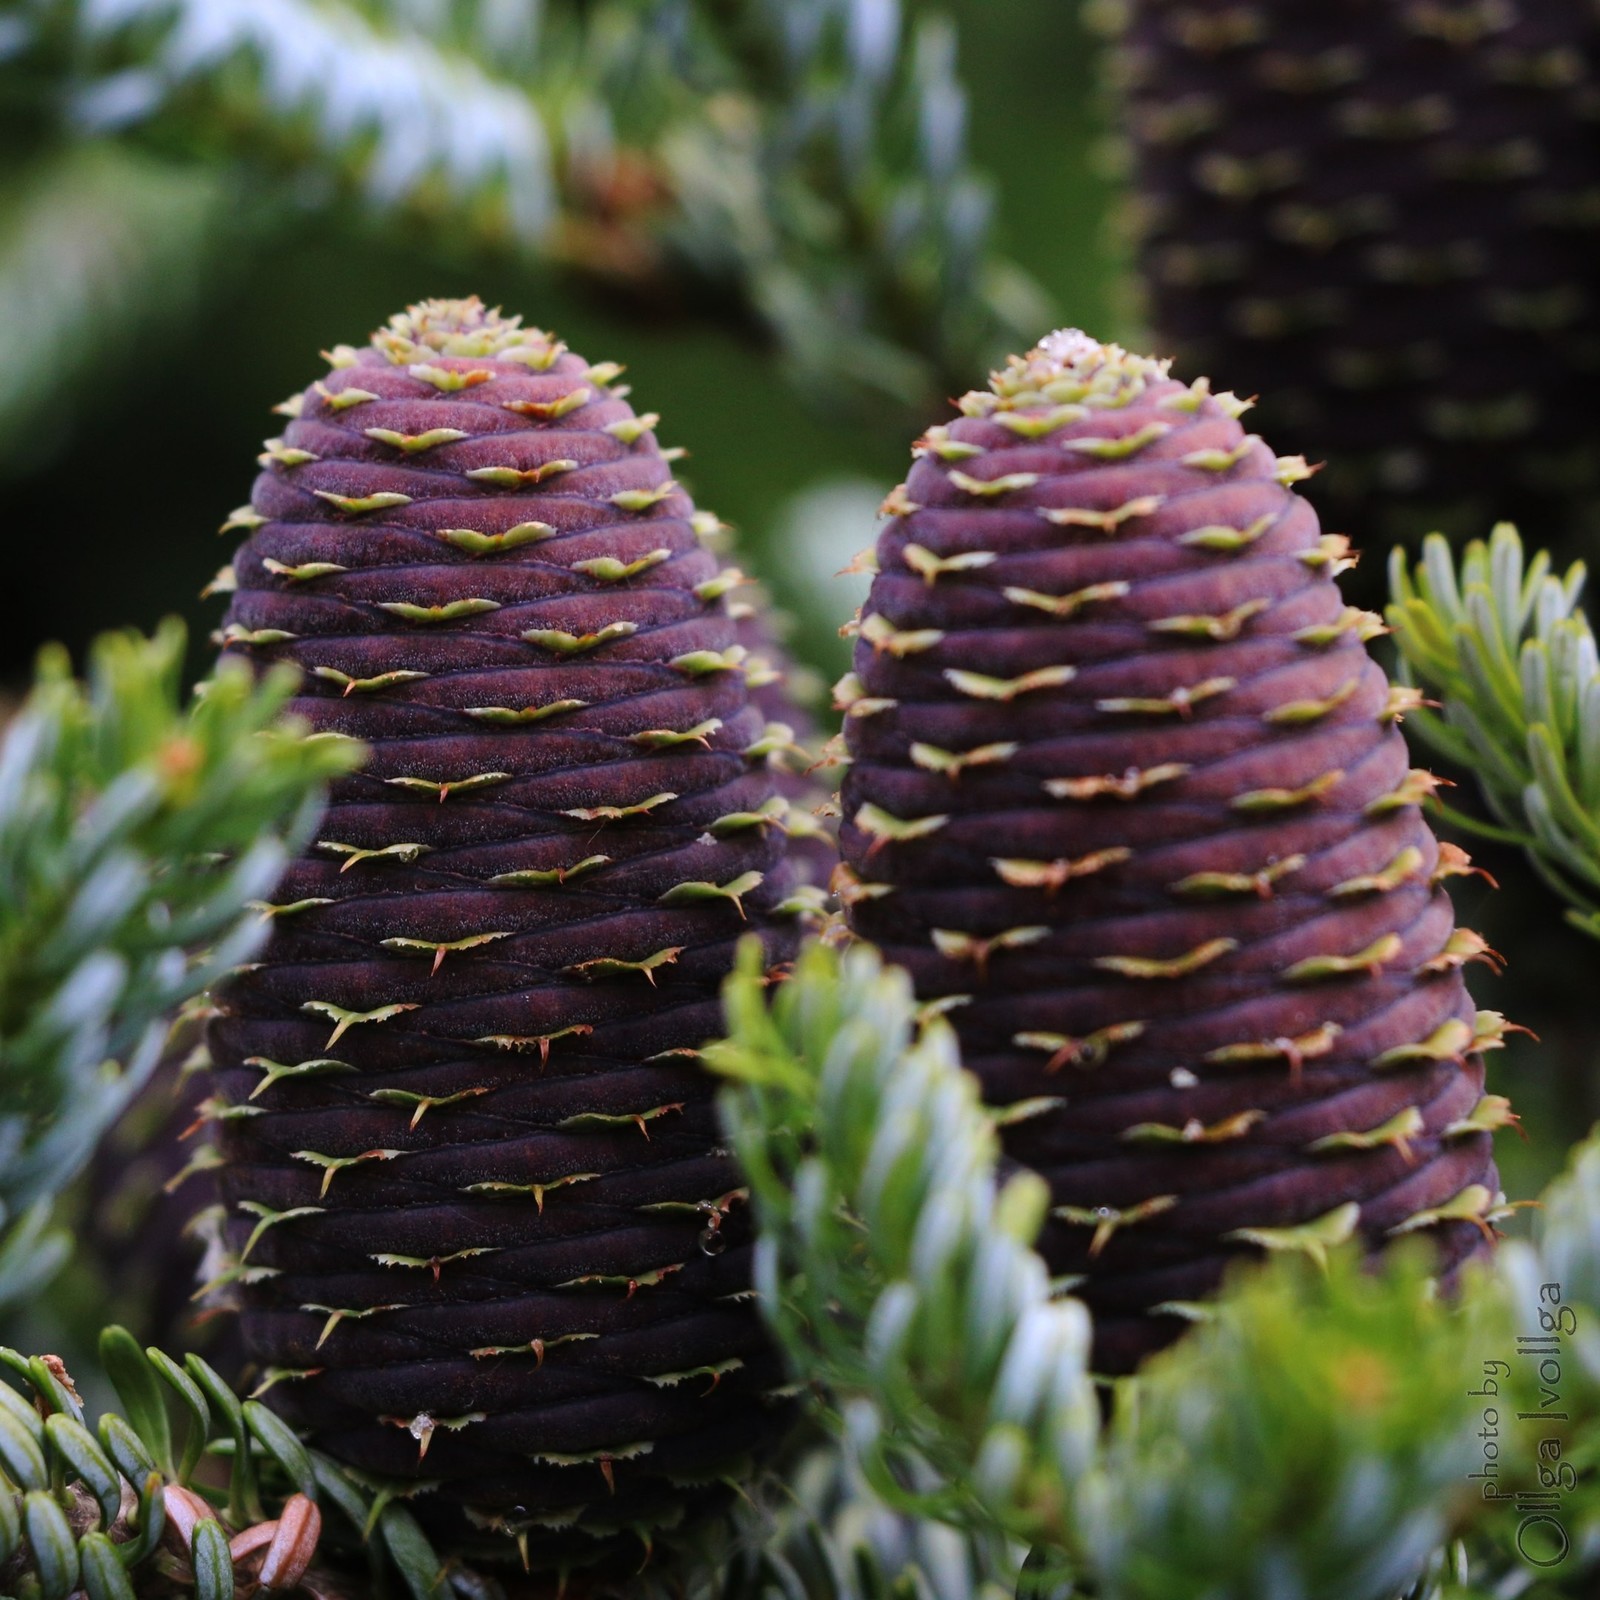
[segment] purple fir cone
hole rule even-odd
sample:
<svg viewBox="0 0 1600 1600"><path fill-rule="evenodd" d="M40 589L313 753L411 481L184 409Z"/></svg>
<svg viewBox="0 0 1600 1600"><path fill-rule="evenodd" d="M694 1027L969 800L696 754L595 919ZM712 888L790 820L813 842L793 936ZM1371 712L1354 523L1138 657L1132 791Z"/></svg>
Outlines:
<svg viewBox="0 0 1600 1600"><path fill-rule="evenodd" d="M1397 1235L1426 1232L1447 1275L1485 1246L1499 1199L1490 1133L1511 1116L1503 1099L1484 1096L1480 1052L1499 1042L1504 1020L1473 1007L1459 969L1492 953L1455 922L1442 879L1469 868L1461 851L1437 843L1419 808L1434 781L1410 766L1397 720L1415 697L1391 686L1364 647L1377 619L1344 604L1334 581L1348 548L1290 488L1307 470L1240 428L1241 401L1169 378L1166 365L1064 331L960 401L961 418L928 431L878 544L879 570L859 625L855 670L840 687L852 762L842 792L843 891L855 931L912 972L919 994L948 1006L969 1066L1002 1116L1007 1153L1047 1177L1055 1203L1041 1248L1095 1313L1098 1368L1121 1373L1173 1338L1236 1257L1264 1249L1320 1250L1355 1233L1373 1250Z"/></svg>
<svg viewBox="0 0 1600 1600"><path fill-rule="evenodd" d="M1353 0L1341 5L1132 0L1121 6L1116 68L1134 160L1134 226L1156 339L1185 365L1262 399L1263 419L1278 438L1329 463L1313 494L1331 508L1370 523L1402 496L1480 527L1496 516L1586 516L1597 480L1591 395L1600 376L1600 70L1600 15L1590 0Z"/></svg>
<svg viewBox="0 0 1600 1600"><path fill-rule="evenodd" d="M719 990L740 936L757 929L777 962L790 948L783 802L769 767L773 739L751 697L725 594L736 580L699 541L699 518L611 365L590 365L551 337L468 301L431 301L398 316L364 348L332 351L332 374L280 408L293 418L231 526L248 530L222 635L226 650L304 670L296 711L322 736L365 740L366 766L337 785L316 846L290 868L269 909L275 931L260 963L229 981L210 1029L224 1161L220 1176L249 1352L270 1384L270 1401L319 1448L378 1479L428 1483L418 1514L449 1526L462 1512L483 1538L543 1570L597 1561L634 1572L659 1532L715 1502L781 1434L784 1376L750 1302L746 1193L722 1141L698 1047L720 1031Z"/></svg>

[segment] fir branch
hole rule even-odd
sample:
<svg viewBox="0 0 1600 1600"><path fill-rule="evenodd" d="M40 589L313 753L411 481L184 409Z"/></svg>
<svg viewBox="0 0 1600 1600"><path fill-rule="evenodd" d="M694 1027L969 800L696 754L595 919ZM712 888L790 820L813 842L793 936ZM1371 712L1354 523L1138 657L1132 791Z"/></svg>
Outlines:
<svg viewBox="0 0 1600 1600"><path fill-rule="evenodd" d="M463 53L436 44L414 29L385 26L340 0L81 0L74 17L76 40L103 67L77 88L70 111L80 125L97 132L128 129L178 105L211 126L226 125L237 143L256 148L265 140L290 157L308 140L320 165L347 170L371 201L383 208L422 203L436 190L462 211L489 206L511 236L537 241L552 221L555 206L550 144L539 110L527 94ZM109 65L118 50L134 52L125 66Z"/></svg>
<svg viewBox="0 0 1600 1600"><path fill-rule="evenodd" d="M1570 921L1600 938L1600 660L1589 621L1577 607L1586 572L1579 562L1558 578L1545 551L1527 561L1516 529L1501 523L1488 540L1471 543L1457 565L1449 544L1438 534L1429 537L1414 571L1398 548L1391 557L1389 618L1401 656L1404 681L1437 698L1441 715L1422 707L1411 722L1428 744L1459 768L1472 773L1498 830L1444 807L1441 814L1465 828L1520 845L1543 880L1571 903Z"/></svg>
<svg viewBox="0 0 1600 1600"><path fill-rule="evenodd" d="M0 1561L5 1587L20 1595L116 1600L154 1597L229 1600L238 1592L343 1593L328 1562L365 1557L379 1593L396 1594L395 1578L413 1600L445 1600L444 1565L410 1512L397 1501L415 1486L361 1484L330 1459L305 1447L285 1424L254 1398L241 1399L214 1369L193 1353L179 1362L112 1325L100 1337L100 1361L123 1409L91 1417L60 1358L0 1351ZM462 1571L462 1593L482 1593L482 1580Z"/></svg>
<svg viewBox="0 0 1600 1600"><path fill-rule="evenodd" d="M818 1447L784 1468L777 1494L757 1494L755 1508L741 1515L732 1551L702 1583L689 1585L689 1600L1013 1600L1025 1549L969 1529L964 1532L887 1507L868 1487L855 1463L836 1448Z"/></svg>
<svg viewBox="0 0 1600 1600"><path fill-rule="evenodd" d="M1189 1337L1158 1356L1124 1386L1101 1464L1080 1492L1077 1515L1102 1600L1200 1600L1206 1596L1296 1595L1306 1600L1391 1600L1403 1594L1474 1509L1463 1502L1469 1472L1482 1465L1482 1402L1469 1396L1486 1355L1513 1348L1513 1329L1503 1285L1488 1272L1471 1271L1457 1305L1439 1296L1425 1246L1394 1253L1377 1273L1348 1248L1331 1253L1325 1268L1303 1257L1281 1258L1236 1280ZM1506 1438L1502 1456L1509 1480L1532 1471L1522 1441Z"/></svg>
<svg viewBox="0 0 1600 1600"><path fill-rule="evenodd" d="M171 1011L250 955L266 931L248 903L269 890L316 820L324 781L352 765L360 746L304 738L298 726L277 721L294 676L276 672L257 685L243 666L225 664L188 709L180 703L183 627L172 621L149 640L133 634L105 636L92 649L87 684L74 681L64 652L53 648L42 655L35 688L0 742L0 1226L20 1213L23 1219L0 1258L10 1271L0 1282L0 1303L39 1278L40 1257L20 1245L44 1204L73 1177L98 1139L154 1069Z"/></svg>
<svg viewBox="0 0 1600 1600"><path fill-rule="evenodd" d="M802 1380L821 1384L844 1405L844 1425L873 1486L890 1504L950 1521L996 1525L1026 1539L1065 1543L1065 1494L1092 1457L1099 1415L1087 1372L1088 1316L1079 1304L1055 1299L1044 1265L1030 1247L1049 1202L1042 1180L1025 1172L997 1182L998 1140L974 1079L961 1071L953 1033L940 1018L919 1025L908 978L861 946L840 957L822 944L809 945L768 1010L758 948L751 944L726 992L730 1038L708 1052L708 1063L738 1083L722 1098L725 1121L748 1178L761 1226L755 1280L772 1327Z"/></svg>
<svg viewBox="0 0 1600 1600"><path fill-rule="evenodd" d="M1515 1443L1537 1447L1537 1462L1522 1461L1485 1486L1503 1495L1525 1490L1515 1508L1480 1520L1451 1563L1454 1584L1443 1584L1418 1600L1489 1600L1493 1597L1524 1596L1529 1600L1589 1600L1600 1568L1600 1127L1570 1150L1566 1168L1546 1189L1536 1210L1532 1238L1509 1241L1499 1250L1496 1272L1516 1312L1517 1345L1504 1351L1484 1350L1485 1362L1499 1355L1502 1365L1483 1368L1500 1389L1481 1403L1498 1408ZM1541 1560L1538 1582L1530 1587L1530 1556Z"/></svg>
<svg viewBox="0 0 1600 1600"><path fill-rule="evenodd" d="M967 97L958 76L955 34L944 18L926 13L908 30L897 0L766 0L689 4L662 5L682 20L677 77L690 94L659 146L678 205L666 238L702 275L742 285L744 295L775 334L800 382L837 393L839 383L916 406L1049 320L1041 291L991 248L992 194L967 154Z"/></svg>

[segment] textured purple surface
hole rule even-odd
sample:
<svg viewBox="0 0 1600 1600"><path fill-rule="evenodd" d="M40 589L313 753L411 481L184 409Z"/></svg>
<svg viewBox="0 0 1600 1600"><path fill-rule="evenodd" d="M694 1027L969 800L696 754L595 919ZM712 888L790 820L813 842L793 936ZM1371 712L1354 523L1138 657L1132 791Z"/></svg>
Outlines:
<svg viewBox="0 0 1600 1600"><path fill-rule="evenodd" d="M273 1383L269 1400L334 1457L379 1476L437 1483L415 1506L426 1519L461 1504L480 1529L519 1538L535 1566L601 1557L637 1568L646 1536L708 1501L782 1430L781 1373L748 1297L748 1225L739 1176L719 1141L710 1080L695 1050L719 1030L718 990L741 934L760 928L776 961L791 943L782 807L761 739L715 557L699 540L690 502L609 372L468 302L417 307L308 389L256 482L223 638L254 661L293 660L308 674L294 708L319 730L367 740L370 760L336 789L317 842L277 889L273 938L261 962L229 983L209 1035L222 1097L228 1239L243 1260L243 1337Z"/></svg>
<svg viewBox="0 0 1600 1600"><path fill-rule="evenodd" d="M1590 0L1497 0L1483 4L1440 4L1433 0L1352 0L1333 6L1288 0L1197 6L1182 0L1134 0L1116 59L1135 156L1135 227L1160 350L1242 394L1261 394L1265 421L1281 444L1329 460L1316 492L1343 515L1375 515L1404 492L1435 505L1464 501L1472 518L1548 516L1596 483L1592 391L1600 372L1600 21Z"/></svg>
<svg viewBox="0 0 1600 1600"><path fill-rule="evenodd" d="M1229 1261L1261 1244L1289 1248L1356 1228L1375 1247L1399 1227L1430 1232L1448 1271L1482 1244L1497 1186L1487 1130L1504 1112L1482 1096L1480 1050L1498 1038L1499 1019L1477 1014L1458 970L1482 943L1455 926L1441 878L1463 862L1438 846L1416 803L1428 784L1412 773L1388 684L1363 643L1375 619L1345 606L1331 575L1345 549L1287 484L1304 470L1243 431L1231 399L1167 379L1163 366L1060 334L960 403L964 416L927 434L885 530L845 699L852 764L844 784L842 840L853 928L911 971L924 997L961 997L949 1014L991 1103L1016 1108L1005 1148L1048 1178L1057 1209L1042 1242L1053 1271L1083 1278L1102 1368L1119 1372L1182 1329L1181 1315L1154 1309L1212 1291ZM1429 1223L1431 1209L1455 1204L1462 1218Z"/></svg>

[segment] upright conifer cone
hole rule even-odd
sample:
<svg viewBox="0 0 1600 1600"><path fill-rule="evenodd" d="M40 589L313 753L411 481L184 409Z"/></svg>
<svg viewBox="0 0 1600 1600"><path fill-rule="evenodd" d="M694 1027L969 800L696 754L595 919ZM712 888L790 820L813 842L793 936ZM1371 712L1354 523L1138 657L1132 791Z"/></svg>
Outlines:
<svg viewBox="0 0 1600 1600"><path fill-rule="evenodd" d="M1117 1373L1177 1334L1188 1305L1215 1288L1230 1259L1261 1248L1319 1250L1356 1232L1369 1246L1425 1229L1448 1273L1485 1243L1498 1197L1490 1134L1510 1113L1484 1092L1480 1052L1498 1041L1502 1019L1473 1007L1459 969L1487 952L1479 936L1457 928L1441 880L1468 867L1462 852L1436 842L1418 807L1433 781L1411 767L1397 723L1412 695L1391 687L1364 647L1376 619L1343 604L1333 578L1349 559L1290 485L1307 471L1240 428L1240 401L1170 379L1165 366L1070 332L1057 334L960 402L961 418L924 435L909 480L891 495L852 673L840 686L852 763L842 792L843 893L856 931L912 972L919 994L944 1003L989 1101L1002 1109L1007 1152L1047 1177L1055 1205L1041 1247L1096 1313L1096 1362Z"/></svg>
<svg viewBox="0 0 1600 1600"><path fill-rule="evenodd" d="M270 1381L270 1402L334 1457L381 1478L431 1482L418 1514L514 1538L536 1568L610 1557L633 1572L659 1529L721 1494L723 1481L775 1437L782 1375L748 1299L748 1219L696 1050L720 1029L718 990L742 933L763 929L775 960L786 951L783 809L723 595L733 580L698 539L692 507L610 364L592 366L549 337L469 301L414 306L361 349L334 350L331 375L281 407L292 419L232 526L247 529L223 636L227 650L297 663L307 676L295 709L324 734L367 741L366 766L337 786L317 846L291 868L270 908L275 934L261 961L226 987L208 1039L219 1079L228 1239L238 1258L246 1345Z"/></svg>
<svg viewBox="0 0 1600 1600"><path fill-rule="evenodd" d="M1590 0L1262 0L1222 5L1179 0L1129 0L1116 56L1136 172L1134 217L1152 324L1162 348L1241 393L1261 395L1264 421L1283 445L1329 463L1312 497L1370 526L1403 495L1479 529L1495 516L1592 518L1596 465L1592 396L1600 374L1600 18Z"/></svg>

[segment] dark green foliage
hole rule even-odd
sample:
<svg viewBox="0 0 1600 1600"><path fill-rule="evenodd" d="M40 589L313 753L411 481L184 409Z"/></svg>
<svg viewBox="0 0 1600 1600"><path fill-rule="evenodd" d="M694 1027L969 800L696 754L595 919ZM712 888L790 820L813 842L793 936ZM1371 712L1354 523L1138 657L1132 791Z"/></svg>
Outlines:
<svg viewBox="0 0 1600 1600"><path fill-rule="evenodd" d="M920 995L947 1003L968 1065L1005 1116L1007 1153L1048 1177L1054 1209L1040 1249L1095 1313L1096 1361L1118 1372L1175 1335L1233 1258L1259 1248L1320 1253L1355 1232L1369 1245L1422 1229L1438 1242L1446 1274L1483 1246L1498 1199L1489 1132L1508 1118L1504 1101L1484 1096L1479 1052L1499 1042L1503 1019L1473 1007L1459 969L1489 955L1478 935L1456 928L1442 879L1467 869L1462 852L1438 846L1418 808L1432 782L1411 767L1396 723L1416 694L1391 688L1363 645L1377 621L1344 605L1334 581L1348 548L1289 487L1306 469L1242 431L1236 399L1169 379L1163 365L1063 332L960 401L961 418L928 431L878 546L879 565L843 696L852 766L844 784L842 840L853 929L910 970Z"/></svg>
<svg viewBox="0 0 1600 1600"><path fill-rule="evenodd" d="M799 1375L817 1385L878 1492L912 1513L1032 1540L1062 1541L1067 1487L1091 1460L1101 1420L1088 1370L1090 1325L1081 1305L1057 1296L1032 1245L1049 1205L1043 1181L1029 1172L998 1176L999 1140L946 1020L921 1022L908 977L863 945L840 954L815 941L803 950L790 980L768 997L757 948L750 948L726 990L728 1037L709 1052L712 1066L734 1082L722 1105L729 1132L747 1173L767 1249L762 1307Z"/></svg>
<svg viewBox="0 0 1600 1600"><path fill-rule="evenodd" d="M1472 773L1494 821L1491 825L1451 807L1452 823L1524 847L1536 872L1573 906L1568 919L1592 935L1600 935L1600 663L1590 623L1578 605L1587 570L1578 562L1558 577L1545 550L1527 562L1515 528L1501 524L1488 540L1469 543L1458 564L1442 536L1430 536L1414 569L1398 548L1390 560L1391 603L1387 611L1407 679L1436 700L1416 718L1422 737L1463 773Z"/></svg>
<svg viewBox="0 0 1600 1600"><path fill-rule="evenodd" d="M188 705L180 692L184 630L171 622L152 637L108 635L93 647L86 684L75 680L63 650L43 654L34 689L0 742L0 1209L0 1230L14 1228L0 1248L0 1305L22 1300L60 1265L61 1242L43 1232L49 1202L71 1179L153 1070L167 1034L170 1012L255 950L263 934L249 900L266 892L315 823L324 780L352 765L353 750L305 742L302 729L278 720L296 675L273 672L259 685L236 663L225 669Z"/></svg>
<svg viewBox="0 0 1600 1600"><path fill-rule="evenodd" d="M228 1600L241 1588L328 1593L331 1565L364 1568L373 1593L388 1596L426 1570L430 1586L442 1563L420 1532L403 1554L386 1535L372 1541L372 1529L387 1512L325 1457L308 1454L258 1402L240 1400L212 1368L192 1353L180 1364L155 1347L144 1349L121 1327L111 1326L101 1336L101 1361L123 1410L90 1417L61 1361L0 1348L0 1584L6 1594L60 1600L77 1591L94 1600ZM340 1513L325 1531L319 1502Z"/></svg>
<svg viewBox="0 0 1600 1600"><path fill-rule="evenodd" d="M464 1505L481 1544L546 1568L605 1557L631 1573L687 1506L706 1506L782 1426L782 1376L747 1301L748 1241L743 1188L721 1144L697 1048L717 1029L717 990L742 930L764 927L774 959L787 944L772 922L789 892L784 814L718 566L650 428L626 403L616 373L469 301L416 306L284 408L293 418L234 525L248 528L222 641L258 661L295 660L307 674L296 708L326 735L365 740L371 759L337 789L317 843L277 888L266 958L223 989L209 1037L219 1076L227 1231L244 1300L243 1333L277 1408L319 1446L371 1476L430 1489L417 1514L437 1524Z"/></svg>

